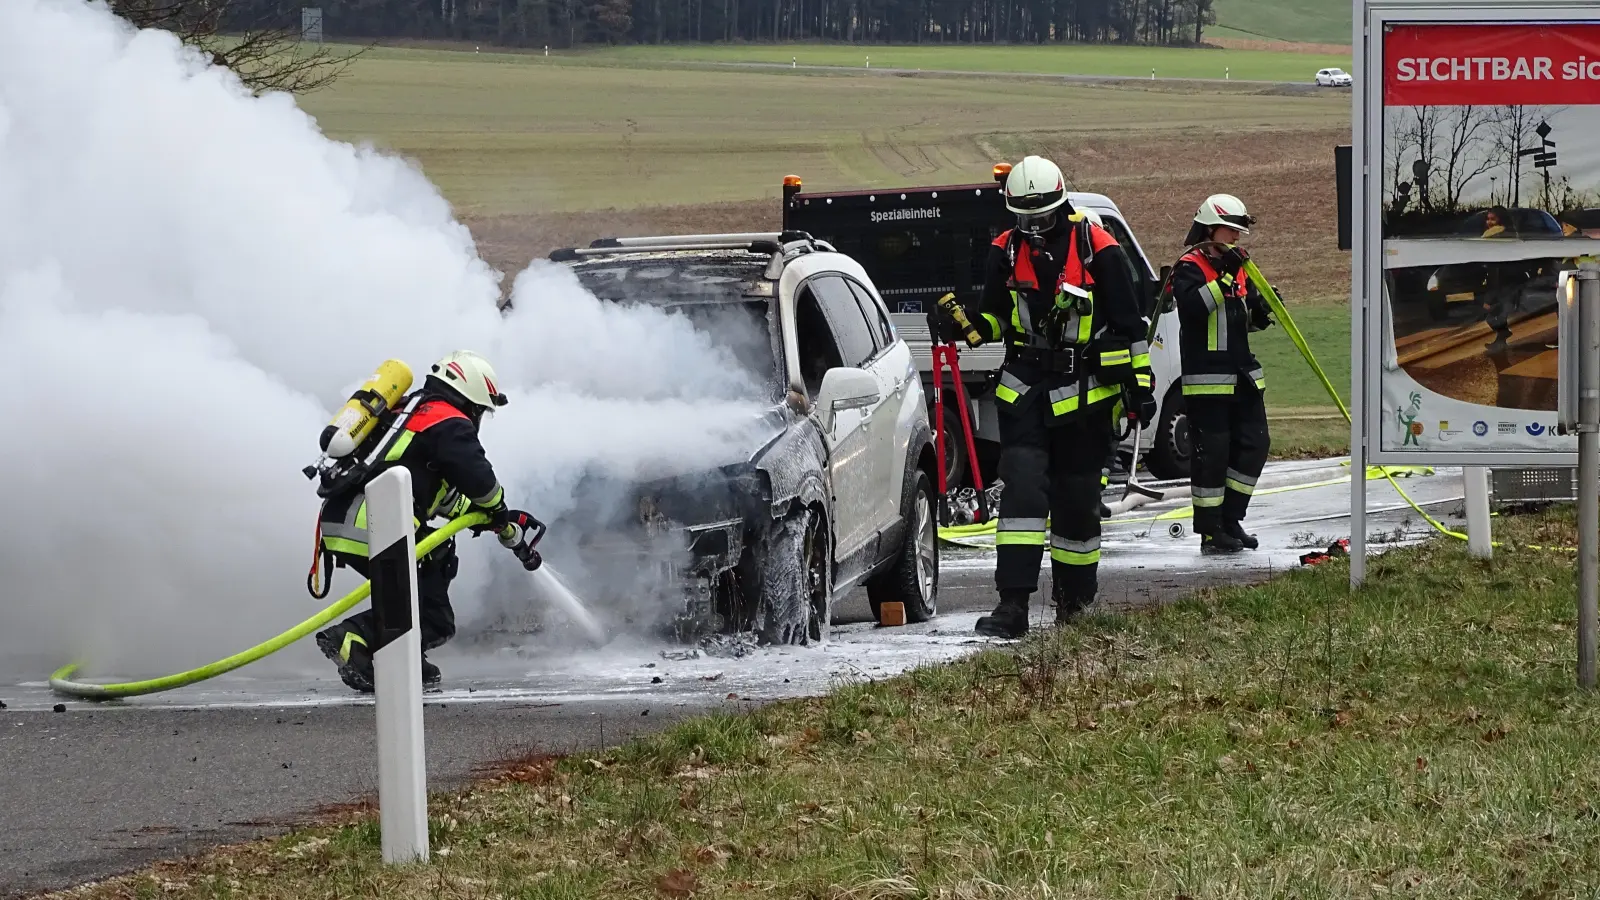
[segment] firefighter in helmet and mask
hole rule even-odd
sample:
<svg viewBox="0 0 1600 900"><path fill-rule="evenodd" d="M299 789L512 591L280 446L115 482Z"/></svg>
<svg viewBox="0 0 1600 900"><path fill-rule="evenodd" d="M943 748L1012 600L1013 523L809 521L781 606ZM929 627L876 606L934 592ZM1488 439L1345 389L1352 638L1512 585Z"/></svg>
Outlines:
<svg viewBox="0 0 1600 900"><path fill-rule="evenodd" d="M427 523L435 518L453 519L472 513L488 513L491 522L473 529L475 534L490 530L531 571L541 565L532 534L537 522L527 513L507 508L503 490L478 438L481 419L509 401L498 389L494 371L483 357L468 351L456 351L435 362L421 389L395 406L401 415L376 451L376 462L353 489L326 498L320 520L320 551L338 564L369 578L365 485L396 464L410 470L418 541L434 531ZM423 654L447 642L456 631L448 590L459 566L453 538L418 561L418 601ZM370 608L314 636L319 649L336 664L342 681L355 691L374 691L375 614ZM422 677L424 684L438 684L442 673L423 656Z"/></svg>
<svg viewBox="0 0 1600 900"><path fill-rule="evenodd" d="M1002 195L1017 225L993 240L977 316L966 314L982 342L1003 342L1007 352L995 392L1002 446L998 474L1004 484L996 528L998 607L977 622L978 634L1012 639L1028 632L1030 596L1038 590L1043 557L1048 550L1052 565L1052 596L1057 624L1072 620L1096 599L1101 530L1100 484L1119 399L1132 419L1149 420L1155 413L1146 331L1125 251L1108 231L1071 206L1062 170L1045 158L1029 155L1009 171ZM946 335L961 333L948 313L940 321Z"/></svg>
<svg viewBox="0 0 1600 900"><path fill-rule="evenodd" d="M1264 405L1265 375L1249 344L1248 333L1272 326L1268 305L1245 273L1248 253L1237 244L1255 222L1240 199L1227 193L1209 196L1198 208L1184 245L1190 247L1173 268L1169 284L1179 317L1183 393L1192 440L1191 473L1194 530L1200 535L1202 554L1234 553L1259 547L1258 538L1245 532L1242 523L1269 451L1269 432Z"/></svg>

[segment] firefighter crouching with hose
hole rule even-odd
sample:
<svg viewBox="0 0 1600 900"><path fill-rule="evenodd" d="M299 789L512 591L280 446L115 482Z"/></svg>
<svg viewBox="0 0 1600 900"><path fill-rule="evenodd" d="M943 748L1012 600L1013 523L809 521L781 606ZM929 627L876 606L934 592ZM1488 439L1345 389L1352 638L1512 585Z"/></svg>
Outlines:
<svg viewBox="0 0 1600 900"><path fill-rule="evenodd" d="M1112 436L1114 409L1126 394L1129 419L1148 421L1155 413L1146 331L1125 253L1110 233L1071 208L1062 171L1047 159L1030 155L1009 171L1003 191L1008 210L1017 216L1017 226L998 236L991 248L977 317L946 298L939 307L940 340L964 337L969 346L1004 340L1007 352L995 394L1002 445L998 476L1004 483L996 531L998 606L976 622L980 635L1015 639L1027 633L1029 597L1037 590L1044 550L1049 547L1056 623L1069 622L1095 600L1101 531L1100 478Z"/></svg>
<svg viewBox="0 0 1600 900"><path fill-rule="evenodd" d="M1249 256L1237 243L1255 222L1242 201L1233 195L1219 194L1208 197L1199 207L1184 245L1190 248L1174 266L1168 283L1179 314L1183 392L1193 444L1191 463L1193 521L1203 554L1230 554L1258 547L1258 539L1244 531L1242 522L1268 455L1270 442L1264 405L1265 375L1250 348L1247 333L1272 326L1268 305L1243 271Z"/></svg>
<svg viewBox="0 0 1600 900"><path fill-rule="evenodd" d="M410 470L414 496L414 520L419 540L433 531L426 523L435 518L454 519L477 511L491 516L488 524L472 528L474 535L491 530L530 572L542 564L535 546L545 527L529 514L508 508L500 484L477 436L482 417L507 404L488 362L475 353L457 350L433 365L420 391L402 397L412 381L405 364L390 360L355 396L323 434L322 445L329 460L305 471L308 477L322 476L318 492L324 499L319 521L317 553L307 585L315 597L327 596L330 564L351 568L363 577L369 577L365 485L394 465ZM453 538L418 562L419 623L423 653L447 642L456 630L448 590L459 566ZM374 611L367 609L315 635L318 648L337 665L342 682L361 693L374 691L371 643L375 635ZM442 673L423 656L422 681L428 685L439 683Z"/></svg>

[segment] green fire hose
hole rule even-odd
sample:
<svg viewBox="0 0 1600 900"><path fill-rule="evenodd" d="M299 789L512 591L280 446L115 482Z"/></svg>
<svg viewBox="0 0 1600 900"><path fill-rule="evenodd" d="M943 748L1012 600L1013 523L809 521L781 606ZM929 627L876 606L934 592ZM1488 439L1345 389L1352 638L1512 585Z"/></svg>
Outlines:
<svg viewBox="0 0 1600 900"><path fill-rule="evenodd" d="M221 660L190 670L154 679L110 684L94 684L70 680L83 664L76 662L65 665L50 676L50 687L58 693L85 700L108 700L159 693L194 684L220 675L261 659L320 629L368 597L371 587L369 580L317 614L274 638ZM415 554L419 559L467 528L488 522L489 517L482 513L474 513L450 521L418 542Z"/></svg>

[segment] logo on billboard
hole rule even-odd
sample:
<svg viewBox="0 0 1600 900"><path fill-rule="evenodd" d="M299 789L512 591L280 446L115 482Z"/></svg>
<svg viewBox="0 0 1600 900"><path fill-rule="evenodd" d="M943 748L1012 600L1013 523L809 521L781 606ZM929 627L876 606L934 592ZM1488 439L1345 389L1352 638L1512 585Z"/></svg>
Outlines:
<svg viewBox="0 0 1600 900"><path fill-rule="evenodd" d="M1449 420L1439 420L1439 431L1438 436L1441 441L1448 441L1461 434L1461 430L1451 430Z"/></svg>
<svg viewBox="0 0 1600 900"><path fill-rule="evenodd" d="M928 219L936 219L941 217L941 208L936 208L891 210L881 212L877 211L870 212L870 220L875 224L883 222Z"/></svg>
<svg viewBox="0 0 1600 900"><path fill-rule="evenodd" d="M1536 437L1542 434L1545 430L1545 425L1538 423L1531 423L1524 427L1528 434Z"/></svg>
<svg viewBox="0 0 1600 900"><path fill-rule="evenodd" d="M1488 431L1488 426L1486 422L1481 420L1475 422L1472 429L1474 434L1478 437L1484 437Z"/></svg>
<svg viewBox="0 0 1600 900"><path fill-rule="evenodd" d="M1423 433L1425 427L1417 420L1421 407L1421 400L1420 393L1413 391L1410 395L1410 403L1407 411L1396 411L1397 418L1402 426L1404 434L1403 447L1413 445L1420 446L1420 437Z"/></svg>
<svg viewBox="0 0 1600 900"><path fill-rule="evenodd" d="M1497 432L1501 435L1514 435L1518 432L1516 423L1508 422L1497 422Z"/></svg>

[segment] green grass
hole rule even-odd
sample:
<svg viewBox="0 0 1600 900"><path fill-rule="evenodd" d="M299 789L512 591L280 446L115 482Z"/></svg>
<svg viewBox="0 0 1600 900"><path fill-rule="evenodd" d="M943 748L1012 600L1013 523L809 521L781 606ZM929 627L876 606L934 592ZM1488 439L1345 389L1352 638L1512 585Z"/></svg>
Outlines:
<svg viewBox="0 0 1600 900"><path fill-rule="evenodd" d="M812 189L987 180L998 147L1068 135L1130 128L1182 134L1237 114L1281 128L1328 126L1348 119L1348 98L1255 95L1244 90L1203 94L1036 82L955 78L924 79L562 64L531 55L375 49L330 88L302 98L302 105L331 137L368 141L414 158L462 215L542 213L777 198L782 176L798 172ZM1070 115L1040 116L1040 109L1070 110Z"/></svg>
<svg viewBox="0 0 1600 900"><path fill-rule="evenodd" d="M608 753L517 767L506 780L431 801L434 863L385 869L371 818L206 856L87 888L75 897L262 898L631 898L648 897L939 898L1578 897L1600 892L1600 770L1592 760L1598 701L1574 690L1574 587L1569 556L1500 550L1492 563L1470 559L1461 545L1445 540L1373 559L1367 588L1351 594L1344 563L1297 571L1263 586L1204 593L1155 612L1094 616L1077 627L885 681L844 685L828 698L770 706L751 715L701 718ZM1571 543L1575 529L1570 513L1500 520L1496 533L1510 543Z"/></svg>
<svg viewBox="0 0 1600 900"><path fill-rule="evenodd" d="M1318 68L1336 65L1350 67L1350 54L1328 55L1293 52L1087 45L1001 46L921 45L872 46L812 43L808 44L767 44L632 46L582 52L583 59L636 63L663 62L771 63L851 67L872 67L971 72L1117 76L1148 79L1153 67L1162 78L1221 79L1310 82Z"/></svg>
<svg viewBox="0 0 1600 900"><path fill-rule="evenodd" d="M1317 43L1349 44L1352 37L1352 6L1335 0L1215 0L1218 24L1223 30L1209 32L1220 37L1224 30L1238 37ZM1348 71L1348 60L1343 65Z"/></svg>

